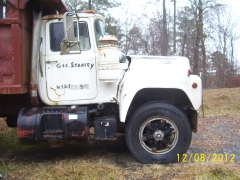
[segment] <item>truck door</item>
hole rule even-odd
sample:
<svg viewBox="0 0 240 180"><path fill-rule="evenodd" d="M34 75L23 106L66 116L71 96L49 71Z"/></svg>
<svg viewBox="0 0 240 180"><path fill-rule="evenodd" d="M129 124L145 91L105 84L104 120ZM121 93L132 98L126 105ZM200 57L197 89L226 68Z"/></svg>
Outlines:
<svg viewBox="0 0 240 180"><path fill-rule="evenodd" d="M61 42L64 38L63 22L60 22L56 20L51 20L47 22L46 27L46 37L48 37L46 41L46 50L45 63L46 67L47 90L48 98L52 101L67 101L82 100L93 99L97 96L96 59L96 55L94 51L93 41L92 37L89 36L91 28L89 19L83 17L82 21L74 21L74 31L76 40L80 40L80 44L81 52L79 49L79 45L77 44L72 47L70 53L65 55L60 55L60 46Z"/></svg>

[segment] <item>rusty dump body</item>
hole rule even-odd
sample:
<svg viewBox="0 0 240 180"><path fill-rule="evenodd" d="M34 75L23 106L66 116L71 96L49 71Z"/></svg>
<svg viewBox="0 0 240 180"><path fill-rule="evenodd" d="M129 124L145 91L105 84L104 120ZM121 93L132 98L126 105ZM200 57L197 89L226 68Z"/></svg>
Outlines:
<svg viewBox="0 0 240 180"><path fill-rule="evenodd" d="M29 95L30 90L31 62L32 43L33 31L33 27L36 25L33 21L33 8L37 5L41 8L41 12L42 16L48 15L61 14L67 11L67 9L61 0L7 0L5 8L6 10L6 17L0 20L0 117L6 117L9 119L16 115L22 107L31 106Z"/></svg>
<svg viewBox="0 0 240 180"><path fill-rule="evenodd" d="M32 7L37 3L41 5L42 9L42 15L49 15L59 13L63 13L67 11L63 3L59 0L42 0L38 1L34 0L8 0L6 7L6 18L0 20L0 85L0 94L21 94L29 92L30 70L30 66L32 34L32 28L34 25L32 22L33 16L33 12Z"/></svg>

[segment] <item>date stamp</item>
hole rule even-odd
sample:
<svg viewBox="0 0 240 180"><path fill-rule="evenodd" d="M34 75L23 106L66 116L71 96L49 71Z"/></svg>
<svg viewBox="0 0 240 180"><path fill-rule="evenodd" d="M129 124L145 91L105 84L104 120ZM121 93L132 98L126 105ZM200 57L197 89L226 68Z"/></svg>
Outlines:
<svg viewBox="0 0 240 180"><path fill-rule="evenodd" d="M220 162L231 162L229 163L235 162L235 154L230 154L212 153L207 154L203 153L193 153L189 154L177 154L178 162L211 162L215 163Z"/></svg>

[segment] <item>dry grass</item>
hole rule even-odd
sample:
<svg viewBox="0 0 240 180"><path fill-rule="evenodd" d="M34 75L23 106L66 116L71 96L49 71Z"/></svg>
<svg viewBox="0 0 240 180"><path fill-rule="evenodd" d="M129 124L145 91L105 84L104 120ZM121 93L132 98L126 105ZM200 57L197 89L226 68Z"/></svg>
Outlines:
<svg viewBox="0 0 240 180"><path fill-rule="evenodd" d="M97 161L92 162L88 160L69 159L65 160L51 162L43 162L27 164L15 163L10 163L8 166L8 179L20 179L33 180L42 179L46 180L57 179L64 179L68 180L79 179L120 179L147 179L145 180L154 179L202 179L228 179L236 180L240 179L239 164L233 163L226 164L220 163L181 163L166 165L159 165L155 164L151 165L132 165L130 164L128 168L123 168L117 165L109 164L108 160L100 159Z"/></svg>
<svg viewBox="0 0 240 180"><path fill-rule="evenodd" d="M204 111L205 117L222 116L239 116L240 114L240 88L234 88L228 89L230 88L226 88L224 89L208 89L203 91L203 97Z"/></svg>
<svg viewBox="0 0 240 180"><path fill-rule="evenodd" d="M98 162L90 162L87 160L72 159L68 159L66 160L57 161L51 162L44 162L28 164L15 164L11 164L10 167L8 176L12 178L13 179L44 179L44 180L51 179L67 179L71 180L76 179L89 179L90 176L92 180L93 179L115 179L118 175L118 171L120 168L116 166L110 165L106 163L100 161ZM21 167L19 170L18 167L20 165Z"/></svg>
<svg viewBox="0 0 240 180"><path fill-rule="evenodd" d="M23 179L36 180L41 179L48 180L67 179L71 180L78 179L130 179L143 179L147 180L152 179L191 179L195 180L220 179L240 180L240 166L239 162L231 163L204 163L198 162L180 163L165 165L159 165L155 164L147 165L142 164L133 159L129 152L112 153L103 148L94 146L95 150L86 148L82 152L74 151L76 155L71 155L72 151L68 151L69 155L65 155L65 150L55 157L50 153L50 158L44 158L48 153L42 153L42 149L36 151L26 150L20 150L27 154L17 153L13 150L23 148L15 142L13 132L14 130L5 129L4 132L0 132L0 173L6 179L22 180ZM226 123L231 123L231 118L224 119L225 116L235 116L233 119L238 120L236 129L232 129L235 133L239 135L239 130L240 100L240 87L233 89L212 89L203 91L205 116L210 118L201 119L199 123L200 129L193 139L192 149L200 149L201 153L207 153L207 150L220 153L219 149L215 149L210 145L218 144L214 147L222 146L221 142L208 137L211 135L214 136L212 129L216 125L215 122L223 121ZM10 146L6 144L14 139L14 143ZM11 153L2 150L7 149L12 149ZM210 144L209 146L202 146L201 143ZM231 135L230 131L226 136ZM195 138L199 136L205 138ZM236 143L240 144L240 139Z"/></svg>

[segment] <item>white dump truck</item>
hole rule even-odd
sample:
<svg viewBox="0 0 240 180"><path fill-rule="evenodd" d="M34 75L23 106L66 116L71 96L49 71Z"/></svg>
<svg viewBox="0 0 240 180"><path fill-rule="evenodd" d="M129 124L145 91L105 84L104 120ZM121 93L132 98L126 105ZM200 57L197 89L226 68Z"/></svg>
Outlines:
<svg viewBox="0 0 240 180"><path fill-rule="evenodd" d="M0 66L11 66L10 70L5 72L0 67L0 116L5 117L9 126L17 126L18 139L23 143L45 143L51 146L59 146L71 142L89 141L90 134L95 140L115 140L118 133L124 133L129 150L137 160L143 163L168 163L177 162L178 158L177 154L184 154L188 149L191 142L192 132L197 132L198 116L198 111L201 105L202 95L201 79L197 76L191 74L189 61L186 57L170 56L145 56L125 55L119 51L116 36L106 35L104 27L105 19L93 11L88 11L84 13L75 14L67 12L58 4L54 7L61 13L53 14L46 7L48 2L44 1L37 3L21 0L18 8L21 15L17 19L8 18L0 20L0 28L7 35L1 34L0 57ZM7 28L12 29L11 33L16 33L14 24L19 28L17 36L11 36ZM20 73L20 78L15 74ZM8 65L7 61L13 62ZM56 0L55 4L61 2ZM89 133L92 128L93 132Z"/></svg>

